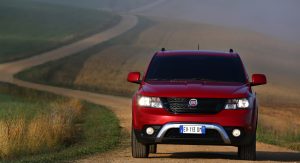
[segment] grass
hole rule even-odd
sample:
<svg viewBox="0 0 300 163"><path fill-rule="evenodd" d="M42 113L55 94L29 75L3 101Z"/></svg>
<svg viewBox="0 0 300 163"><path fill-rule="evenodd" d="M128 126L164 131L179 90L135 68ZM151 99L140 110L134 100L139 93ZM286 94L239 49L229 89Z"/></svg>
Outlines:
<svg viewBox="0 0 300 163"><path fill-rule="evenodd" d="M279 133L276 129L265 127L261 122L258 127L257 134L257 140L265 143L282 146L293 150L300 151L300 133L295 133L291 130L287 130L283 133Z"/></svg>
<svg viewBox="0 0 300 163"><path fill-rule="evenodd" d="M1 101L0 106L0 161L29 162L54 162L58 161L71 160L82 157L86 155L98 152L103 152L113 148L119 143L120 135L120 130L119 123L114 114L103 107L85 102L70 99L34 90L22 88L8 84L0 83L0 97Z"/></svg>
<svg viewBox="0 0 300 163"><path fill-rule="evenodd" d="M53 103L49 106L39 104L25 103L21 101L12 101L8 100L4 106L1 106L3 113L0 115L5 115L0 120L0 141L1 151L0 158L7 159L15 158L20 156L54 151L59 150L76 142L77 137L80 133L76 132L76 128L77 122L81 117L83 107L81 106L80 102L57 102ZM30 109L34 111L27 111ZM29 114L33 112L33 115Z"/></svg>
<svg viewBox="0 0 300 163"><path fill-rule="evenodd" d="M0 18L1 23L0 26L0 63L16 60L32 56L77 40L110 27L116 24L120 21L120 17L110 13L93 9L89 9L44 3L31 0L0 0L0 9L1 13Z"/></svg>
<svg viewBox="0 0 300 163"><path fill-rule="evenodd" d="M300 115L298 110L300 109L298 108L285 108L284 110L281 108L271 107L273 108L260 107L259 114L259 119L257 137L258 141L260 141L271 144L283 146L291 149L300 151L300 124L299 119Z"/></svg>
<svg viewBox="0 0 300 163"><path fill-rule="evenodd" d="M78 159L84 157L84 156L108 151L117 147L120 140L120 131L119 122L113 113L102 107L96 105L90 104L85 105L89 108L85 114L85 121L83 125L82 124L82 129L84 134L82 135L83 139L82 141L60 151L31 156L21 158L19 161L26 162L54 162L61 161ZM104 123L106 125L100 125Z"/></svg>

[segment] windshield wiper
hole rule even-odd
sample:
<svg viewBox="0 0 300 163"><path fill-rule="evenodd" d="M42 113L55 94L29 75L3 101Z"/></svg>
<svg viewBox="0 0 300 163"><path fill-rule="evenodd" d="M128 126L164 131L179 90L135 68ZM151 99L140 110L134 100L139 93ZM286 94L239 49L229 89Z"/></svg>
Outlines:
<svg viewBox="0 0 300 163"><path fill-rule="evenodd" d="M181 81L196 81L211 82L222 82L220 81L215 80L204 78L191 78L187 79L177 78L170 79L158 78L154 78L152 79L147 79L147 81L172 81L170 82L174 81L172 82Z"/></svg>
<svg viewBox="0 0 300 163"><path fill-rule="evenodd" d="M181 79L177 78L179 79L173 78L175 79L170 79L170 81L187 81L189 79Z"/></svg>
<svg viewBox="0 0 300 163"><path fill-rule="evenodd" d="M162 79L158 78L154 78L152 79L148 79L145 81L169 81L171 79Z"/></svg>
<svg viewBox="0 0 300 163"><path fill-rule="evenodd" d="M168 81L172 82L181 81L187 81L187 79L175 79L177 78L171 79L167 79L161 78L163 79L157 78L152 78L154 79L149 79L146 81Z"/></svg>

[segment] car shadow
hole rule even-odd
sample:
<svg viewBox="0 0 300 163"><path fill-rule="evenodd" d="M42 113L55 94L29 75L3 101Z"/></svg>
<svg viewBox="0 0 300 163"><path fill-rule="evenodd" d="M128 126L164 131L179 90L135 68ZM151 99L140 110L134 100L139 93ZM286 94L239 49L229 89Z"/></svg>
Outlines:
<svg viewBox="0 0 300 163"><path fill-rule="evenodd" d="M200 159L223 159L236 160L238 159L237 154L236 152L177 152L175 153L159 153L154 156L154 158L170 158L185 159L190 158L195 159L199 158ZM300 161L300 152L279 152L257 151L257 161L278 161L285 162L296 161L296 162Z"/></svg>
<svg viewBox="0 0 300 163"><path fill-rule="evenodd" d="M257 154L257 160L266 161L280 161L285 162L296 161L300 161L300 152L274 152L262 151L258 151Z"/></svg>
<svg viewBox="0 0 300 163"><path fill-rule="evenodd" d="M157 157L160 158L170 158L185 159L189 158L194 159L198 159L196 158L203 159L235 159L237 158L236 153L232 152L220 152L216 153L212 152L177 152L173 153L158 153ZM159 155L162 154L162 156Z"/></svg>

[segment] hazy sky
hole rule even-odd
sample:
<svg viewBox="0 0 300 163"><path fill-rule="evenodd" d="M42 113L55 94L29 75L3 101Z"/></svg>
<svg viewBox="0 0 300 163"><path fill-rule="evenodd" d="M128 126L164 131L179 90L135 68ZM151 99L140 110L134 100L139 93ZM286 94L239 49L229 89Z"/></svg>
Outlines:
<svg viewBox="0 0 300 163"><path fill-rule="evenodd" d="M290 40L300 42L300 0L165 0L167 1L145 12L148 15L167 17L205 23L213 24L247 28L252 30L269 34L286 40Z"/></svg>

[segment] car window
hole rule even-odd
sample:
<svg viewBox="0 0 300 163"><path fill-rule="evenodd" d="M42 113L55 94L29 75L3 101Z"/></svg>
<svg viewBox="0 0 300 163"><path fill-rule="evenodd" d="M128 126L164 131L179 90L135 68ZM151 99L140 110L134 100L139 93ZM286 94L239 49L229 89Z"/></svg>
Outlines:
<svg viewBox="0 0 300 163"><path fill-rule="evenodd" d="M148 72L146 76L146 81L155 80L200 80L222 82L238 82L245 83L246 79L243 67L240 59L237 57L215 56L188 55L186 56L158 56L154 57L149 67Z"/></svg>

